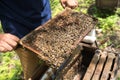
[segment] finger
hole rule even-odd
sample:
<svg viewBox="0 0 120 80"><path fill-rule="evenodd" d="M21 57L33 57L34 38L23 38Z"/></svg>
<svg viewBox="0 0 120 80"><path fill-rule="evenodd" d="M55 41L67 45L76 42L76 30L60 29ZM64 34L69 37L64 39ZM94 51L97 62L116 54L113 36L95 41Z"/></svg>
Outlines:
<svg viewBox="0 0 120 80"><path fill-rule="evenodd" d="M67 3L69 7L74 8L78 6L78 2L75 0L69 0Z"/></svg>
<svg viewBox="0 0 120 80"><path fill-rule="evenodd" d="M77 6L77 5L75 1L71 1L73 2L69 3L69 6L73 7Z"/></svg>
<svg viewBox="0 0 120 80"><path fill-rule="evenodd" d="M8 33L6 36L7 37L14 40L15 41L19 41L19 38L16 36L12 35Z"/></svg>
<svg viewBox="0 0 120 80"><path fill-rule="evenodd" d="M61 4L63 7L64 9L66 7L67 3L65 2L61 2Z"/></svg>
<svg viewBox="0 0 120 80"><path fill-rule="evenodd" d="M5 48L4 49L4 51L9 51L13 50L13 47L11 46L7 43L3 41L1 41L1 47Z"/></svg>
<svg viewBox="0 0 120 80"><path fill-rule="evenodd" d="M11 39L7 40L8 39L3 40L8 43L10 46L15 47L17 46L17 42Z"/></svg>
<svg viewBox="0 0 120 80"><path fill-rule="evenodd" d="M76 0L75 1L76 5L78 5L78 1Z"/></svg>

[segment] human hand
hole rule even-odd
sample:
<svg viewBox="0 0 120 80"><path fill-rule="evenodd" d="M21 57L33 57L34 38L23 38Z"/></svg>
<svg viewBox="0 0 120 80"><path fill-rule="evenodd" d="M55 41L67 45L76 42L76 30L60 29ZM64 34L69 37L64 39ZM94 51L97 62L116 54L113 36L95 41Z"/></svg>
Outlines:
<svg viewBox="0 0 120 80"><path fill-rule="evenodd" d="M73 9L78 6L78 0L60 0L61 4L63 7L64 8L68 7L72 9Z"/></svg>
<svg viewBox="0 0 120 80"><path fill-rule="evenodd" d="M4 52L13 50L17 45L17 43L19 40L19 38L13 35L8 33L3 33L5 34L0 34L0 52Z"/></svg>

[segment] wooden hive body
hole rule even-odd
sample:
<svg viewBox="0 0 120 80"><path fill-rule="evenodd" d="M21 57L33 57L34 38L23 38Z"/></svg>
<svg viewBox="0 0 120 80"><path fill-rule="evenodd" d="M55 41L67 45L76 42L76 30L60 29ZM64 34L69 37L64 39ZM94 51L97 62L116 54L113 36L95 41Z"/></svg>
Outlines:
<svg viewBox="0 0 120 80"><path fill-rule="evenodd" d="M80 12L75 12L71 10L67 9L66 10L62 12L62 13L58 15L54 18L53 18L46 23L41 26L40 26L24 37L20 40L20 44L32 51L39 55L39 56L42 60L46 62L47 65L51 65L56 68L58 69L63 62L68 58L69 58L70 55L74 54L75 50L79 49L81 48L77 46L88 33L91 29L93 29L97 22L97 20L90 16L82 13Z"/></svg>
<svg viewBox="0 0 120 80"><path fill-rule="evenodd" d="M108 9L113 10L119 7L120 7L120 0L96 0L96 6L99 8L104 9Z"/></svg>

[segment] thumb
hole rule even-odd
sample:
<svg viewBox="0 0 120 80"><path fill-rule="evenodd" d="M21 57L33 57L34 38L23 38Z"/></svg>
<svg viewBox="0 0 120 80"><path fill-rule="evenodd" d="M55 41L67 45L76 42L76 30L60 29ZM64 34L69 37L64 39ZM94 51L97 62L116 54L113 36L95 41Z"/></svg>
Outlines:
<svg viewBox="0 0 120 80"><path fill-rule="evenodd" d="M67 5L67 2L65 1L61 1L61 4L64 9Z"/></svg>

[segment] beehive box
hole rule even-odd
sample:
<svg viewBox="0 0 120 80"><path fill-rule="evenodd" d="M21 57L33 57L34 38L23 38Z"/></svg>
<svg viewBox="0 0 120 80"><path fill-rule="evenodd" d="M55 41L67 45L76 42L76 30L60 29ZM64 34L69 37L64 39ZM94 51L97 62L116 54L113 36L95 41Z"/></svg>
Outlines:
<svg viewBox="0 0 120 80"><path fill-rule="evenodd" d="M54 18L53 18L46 23L41 26L40 26L24 37L20 40L20 44L32 51L39 55L40 58L45 61L47 65L51 65L58 69L62 63L67 59L65 58L69 58L70 55L74 54L74 52L78 47L78 45L83 38L88 34L91 29L93 29L97 22L97 20L90 16L82 13L80 12L75 12L69 9L64 10L62 13L58 15Z"/></svg>
<svg viewBox="0 0 120 80"><path fill-rule="evenodd" d="M104 9L108 9L112 10L117 8L120 7L120 0L96 0L96 6L99 8Z"/></svg>
<svg viewBox="0 0 120 80"><path fill-rule="evenodd" d="M82 50L80 55L79 55L77 60L74 65L72 65L70 69L66 72L67 73L63 75L62 80L83 80L83 78L90 63L94 55L97 48L93 46L86 44L88 45L83 45L83 43L81 44L82 43L78 44L83 46L83 50ZM90 80L89 78L88 80Z"/></svg>
<svg viewBox="0 0 120 80"><path fill-rule="evenodd" d="M62 79L63 80L117 80L117 76L119 68L119 64L120 60L119 59L120 57L119 52L115 51L112 51L109 47L108 49L110 50L103 49L105 50L91 50L89 51L88 49L84 49L82 52L82 54L76 62L71 68L71 69L68 70L67 74L64 75Z"/></svg>
<svg viewBox="0 0 120 80"><path fill-rule="evenodd" d="M118 67L118 57L119 59L118 54L116 54L112 51L108 51L104 50L102 51L100 51L99 54L95 54L92 59L90 63L89 67L88 67L83 79L81 80L91 80L89 79L94 80L116 80L116 78Z"/></svg>

